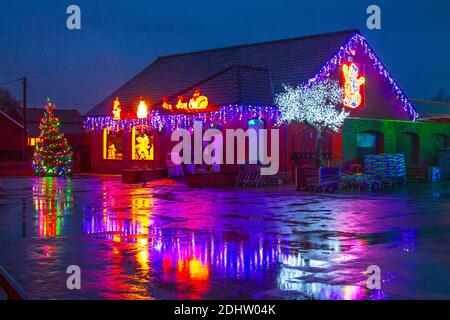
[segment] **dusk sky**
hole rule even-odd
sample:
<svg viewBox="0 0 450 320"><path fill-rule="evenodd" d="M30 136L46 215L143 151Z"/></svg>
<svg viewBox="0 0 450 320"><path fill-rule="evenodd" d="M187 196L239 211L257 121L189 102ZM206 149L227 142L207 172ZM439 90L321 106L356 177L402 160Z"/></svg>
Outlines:
<svg viewBox="0 0 450 320"><path fill-rule="evenodd" d="M105 0L43 1L26 1L0 0L0 84L26 75L30 81L29 106L42 107L46 97L50 96L59 108L77 108L83 114L160 56L170 54L265 41L355 28L359 28L406 93L413 98L432 98L441 87L450 95L450 4L448 0L406 1L351 1L345 0L285 1L279 0L239 1L235 0L221 1L140 1L136 0L120 1ZM80 6L82 14L82 30L72 32L66 28L66 8L73 3ZM378 4L382 11L382 29L373 31L366 28L366 10L369 4ZM20 100L21 90L20 83L4 85Z"/></svg>

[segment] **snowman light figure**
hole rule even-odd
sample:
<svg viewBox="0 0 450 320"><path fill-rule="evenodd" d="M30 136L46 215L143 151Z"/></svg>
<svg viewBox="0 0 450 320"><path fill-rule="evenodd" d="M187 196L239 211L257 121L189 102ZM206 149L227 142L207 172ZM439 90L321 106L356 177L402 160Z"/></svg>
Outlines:
<svg viewBox="0 0 450 320"><path fill-rule="evenodd" d="M150 160L150 152L151 150L150 141L149 137L145 134L141 137L137 137L136 140L138 142L135 147L135 150L139 160Z"/></svg>

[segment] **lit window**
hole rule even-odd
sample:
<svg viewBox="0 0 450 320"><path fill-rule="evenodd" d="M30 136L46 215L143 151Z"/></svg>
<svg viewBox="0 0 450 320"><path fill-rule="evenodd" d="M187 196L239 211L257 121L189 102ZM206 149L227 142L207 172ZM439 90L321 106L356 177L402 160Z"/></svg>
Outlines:
<svg viewBox="0 0 450 320"><path fill-rule="evenodd" d="M40 138L30 137L28 137L28 146L32 146L32 147L36 146L36 144L40 142Z"/></svg>
<svg viewBox="0 0 450 320"><path fill-rule="evenodd" d="M123 144L122 140L123 134L123 130L121 129L118 131L114 131L109 128L105 128L103 132L103 159L112 160L123 160Z"/></svg>
<svg viewBox="0 0 450 320"><path fill-rule="evenodd" d="M379 154L384 152L384 139L382 133L372 132L363 132L357 134L357 153L359 157L363 157L367 155L374 155Z"/></svg>
<svg viewBox="0 0 450 320"><path fill-rule="evenodd" d="M357 136L357 146L360 148L376 148L376 134L372 133L359 133Z"/></svg>
<svg viewBox="0 0 450 320"><path fill-rule="evenodd" d="M132 134L132 160L154 160L154 135L147 133L147 126L142 126L138 127L133 127Z"/></svg>

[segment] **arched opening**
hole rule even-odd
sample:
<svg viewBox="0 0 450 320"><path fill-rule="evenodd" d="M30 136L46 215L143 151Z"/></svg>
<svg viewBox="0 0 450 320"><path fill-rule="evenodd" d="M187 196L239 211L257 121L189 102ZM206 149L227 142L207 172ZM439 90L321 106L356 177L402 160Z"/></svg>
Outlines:
<svg viewBox="0 0 450 320"><path fill-rule="evenodd" d="M438 151L449 147L449 138L447 135L443 134L433 134L431 138L431 144L433 148L433 149Z"/></svg>
<svg viewBox="0 0 450 320"><path fill-rule="evenodd" d="M363 131L357 134L357 155L360 159L367 155L374 155L384 153L384 134L377 131L373 131Z"/></svg>
<svg viewBox="0 0 450 320"><path fill-rule="evenodd" d="M437 163L437 160L438 152L443 149L445 149L449 147L449 138L447 135L443 134L433 134L431 137L431 142L430 140L431 146L431 155L433 158L434 165L438 164Z"/></svg>
<svg viewBox="0 0 450 320"><path fill-rule="evenodd" d="M409 132L404 132L400 134L399 139L397 146L397 152L405 155L405 160L406 164L414 166L419 165L420 161L420 142L419 135L415 133Z"/></svg>

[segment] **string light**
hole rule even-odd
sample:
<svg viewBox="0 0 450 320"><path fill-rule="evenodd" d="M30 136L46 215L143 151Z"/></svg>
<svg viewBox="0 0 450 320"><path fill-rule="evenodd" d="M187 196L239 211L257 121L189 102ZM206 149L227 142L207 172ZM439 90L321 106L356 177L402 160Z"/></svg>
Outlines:
<svg viewBox="0 0 450 320"><path fill-rule="evenodd" d="M87 117L83 120L84 128L89 131L102 130L105 128L116 132L122 129L130 131L133 127L140 126L146 126L150 128L160 129L164 128L172 131L178 128L188 128L193 127L194 121L227 123L227 121L242 120L243 117L247 118L262 118L276 122L280 114L278 108L274 106L235 105L227 105L222 107L218 110L199 113L177 114L162 114L157 110L149 110L148 117L144 119L124 119L116 121L110 116L103 116Z"/></svg>
<svg viewBox="0 0 450 320"><path fill-rule="evenodd" d="M305 84L306 87L312 86L315 83L323 81L329 78L334 71L347 60L349 55L354 55L358 48L363 50L364 52L369 58L372 63L372 67L380 73L383 77L391 86L392 91L398 100L402 103L404 111L408 112L409 118L413 120L417 119L419 115L411 103L409 99L403 92L399 86L381 62L363 36L359 34L354 34L344 46L340 48L336 54L320 69L318 73Z"/></svg>
<svg viewBox="0 0 450 320"><path fill-rule="evenodd" d="M33 168L37 176L66 176L71 174L72 168L72 157L73 153L65 137L60 131L60 123L58 118L54 116L55 105L50 102L50 98L45 108L44 116L40 123L40 140L36 145L33 157Z"/></svg>
<svg viewBox="0 0 450 320"><path fill-rule="evenodd" d="M328 128L338 133L345 120L350 114L343 109L339 111L337 107L342 103L343 91L339 86L338 82L334 80L325 80L324 82L316 83L308 88L299 86L295 87L284 85L285 91L277 95L275 101L280 111L279 123L289 123L293 121L304 122L309 124L321 131Z"/></svg>
<svg viewBox="0 0 450 320"><path fill-rule="evenodd" d="M214 121L225 123L234 119L241 120L245 117L254 118L263 117L263 114L267 113L266 118L279 122L278 119L280 113L276 106L226 105L221 107L219 111L213 111L191 114L160 114L158 110L152 110L148 111L148 116L141 119L130 119L114 120L111 116L87 117L83 120L85 129L89 131L100 130L107 128L117 131L124 128L130 130L133 126L146 125L153 128L166 128L172 130L179 128L187 128L192 127L194 120L207 121ZM354 34L319 71L314 77L304 83L302 87L309 88L315 84L329 79L336 69L342 65L347 61L349 56L355 56L358 50L362 50L372 63L372 67L391 85L391 89L395 96L401 103L404 109L408 114L410 119L414 121L418 118L418 114L408 98L404 93L361 34ZM188 110L188 103L183 101L183 97L180 97L176 106L178 110ZM173 107L166 102L163 107L170 111Z"/></svg>

